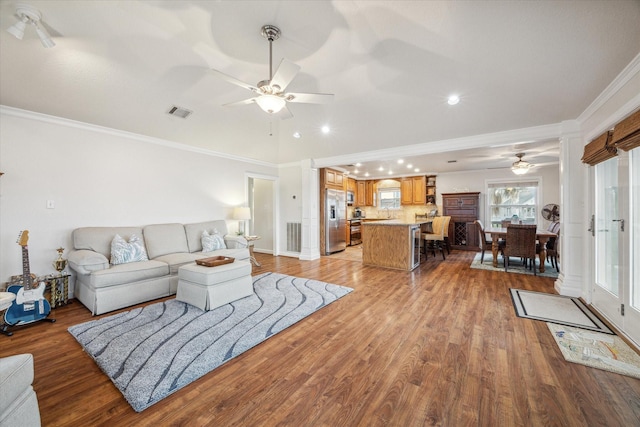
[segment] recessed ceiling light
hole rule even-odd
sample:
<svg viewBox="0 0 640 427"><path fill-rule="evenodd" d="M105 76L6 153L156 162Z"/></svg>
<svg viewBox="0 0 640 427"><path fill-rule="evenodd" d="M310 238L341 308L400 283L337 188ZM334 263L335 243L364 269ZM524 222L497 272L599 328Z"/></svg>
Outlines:
<svg viewBox="0 0 640 427"><path fill-rule="evenodd" d="M358 168L357 170L356 168L354 171L355 174L358 174L359 172Z"/></svg>
<svg viewBox="0 0 640 427"><path fill-rule="evenodd" d="M355 164L356 167L360 167L361 166L361 162L360 164L359 162Z"/></svg>
<svg viewBox="0 0 640 427"><path fill-rule="evenodd" d="M447 101L449 105L455 105L459 103L460 99L458 95L451 95L450 97L449 95L448 101Z"/></svg>
<svg viewBox="0 0 640 427"><path fill-rule="evenodd" d="M367 172L363 175L365 175L365 177L369 177L369 173Z"/></svg>
<svg viewBox="0 0 640 427"><path fill-rule="evenodd" d="M393 173L392 170L389 170L388 173L390 175L394 174Z"/></svg>
<svg viewBox="0 0 640 427"><path fill-rule="evenodd" d="M301 133L299 132L295 132L293 135L293 137L297 139L301 138Z"/></svg>
<svg viewBox="0 0 640 427"><path fill-rule="evenodd" d="M407 163L407 168L410 169L414 166L413 165L409 163L408 165Z"/></svg>
<svg viewBox="0 0 640 427"><path fill-rule="evenodd" d="M328 134L330 131L330 130L329 126L326 125L321 128L321 129L324 134Z"/></svg>
<svg viewBox="0 0 640 427"><path fill-rule="evenodd" d="M377 169L380 171L384 171L384 167L381 166Z"/></svg>
<svg viewBox="0 0 640 427"><path fill-rule="evenodd" d="M421 170L419 168L415 168L414 171L414 172L418 172Z"/></svg>
<svg viewBox="0 0 640 427"><path fill-rule="evenodd" d="M400 159L398 160L397 161L398 164L403 164L404 162L404 160L402 159Z"/></svg>

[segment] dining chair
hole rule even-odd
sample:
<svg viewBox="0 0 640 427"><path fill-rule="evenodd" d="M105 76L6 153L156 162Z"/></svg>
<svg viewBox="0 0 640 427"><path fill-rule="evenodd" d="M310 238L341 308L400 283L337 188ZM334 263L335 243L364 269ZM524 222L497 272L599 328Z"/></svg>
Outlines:
<svg viewBox="0 0 640 427"><path fill-rule="evenodd" d="M449 237L449 226L451 218L451 216L444 216L442 217L445 223L444 226L444 238L443 243L447 250L447 253L450 254L451 246L450 240Z"/></svg>
<svg viewBox="0 0 640 427"><path fill-rule="evenodd" d="M432 224L432 233L422 233L420 237L424 240L425 256L426 258L427 254L427 250L431 250L435 258L436 254L436 250L440 250L442 254L443 260L445 259L444 247L444 235L445 217L434 217Z"/></svg>
<svg viewBox="0 0 640 427"><path fill-rule="evenodd" d="M477 230L479 239L478 240L481 253L480 263L482 264L484 259L485 251L488 247L490 249L493 243L491 239L487 239L482 222L479 220L475 220L474 222Z"/></svg>
<svg viewBox="0 0 640 427"><path fill-rule="evenodd" d="M537 226L526 224L510 224L507 229L506 240L503 251L503 255L505 271L508 271L509 261L509 257L520 257L524 259L524 264L526 267L528 259L532 261L533 274L537 276L535 263L536 251L536 234Z"/></svg>

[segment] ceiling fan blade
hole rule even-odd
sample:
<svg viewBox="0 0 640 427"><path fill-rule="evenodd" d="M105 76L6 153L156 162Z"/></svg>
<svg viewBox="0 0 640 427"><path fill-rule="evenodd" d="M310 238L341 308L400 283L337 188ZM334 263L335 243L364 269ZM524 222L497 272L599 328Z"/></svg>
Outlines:
<svg viewBox="0 0 640 427"><path fill-rule="evenodd" d="M229 103L222 105L225 107L233 107L247 105L254 103L257 98L251 98L247 99L240 101Z"/></svg>
<svg viewBox="0 0 640 427"><path fill-rule="evenodd" d="M286 93L285 98L289 102L300 103L304 103L323 104L332 102L335 94L303 93Z"/></svg>
<svg viewBox="0 0 640 427"><path fill-rule="evenodd" d="M285 59L283 59L277 69L271 80L270 85L280 87L279 92L285 91L284 90L291 82L295 77L299 71L301 67Z"/></svg>
<svg viewBox="0 0 640 427"><path fill-rule="evenodd" d="M239 86L254 92L258 92L258 88L254 86L244 82L226 74L214 69L210 69L211 72L216 75L220 78L238 86Z"/></svg>

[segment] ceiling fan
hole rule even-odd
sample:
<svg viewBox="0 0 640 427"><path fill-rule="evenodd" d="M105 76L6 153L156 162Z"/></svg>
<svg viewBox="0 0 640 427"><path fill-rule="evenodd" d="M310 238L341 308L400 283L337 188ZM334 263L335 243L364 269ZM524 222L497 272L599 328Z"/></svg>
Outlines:
<svg viewBox="0 0 640 427"><path fill-rule="evenodd" d="M264 25L261 30L261 34L269 43L269 79L260 81L255 86L244 82L214 69L210 71L229 82L254 92L257 96L242 101L226 104L224 106L237 106L255 103L264 111L271 115L283 111L286 118L293 116L286 106L287 102L300 103L310 103L319 104L332 102L334 94L310 93L301 93L285 92L286 88L295 77L300 70L299 66L283 58L274 75L272 68L272 43L280 37L281 32L278 27L271 25Z"/></svg>

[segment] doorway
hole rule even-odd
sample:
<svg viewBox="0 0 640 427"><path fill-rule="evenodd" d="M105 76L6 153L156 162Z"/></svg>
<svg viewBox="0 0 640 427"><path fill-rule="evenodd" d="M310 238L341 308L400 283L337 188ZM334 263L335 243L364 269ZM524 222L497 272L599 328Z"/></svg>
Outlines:
<svg viewBox="0 0 640 427"><path fill-rule="evenodd" d="M247 174L247 201L251 211L251 220L249 220L249 227L247 234L260 236L259 240L254 241L254 249L256 252L267 253L274 255L278 255L277 221L277 211L276 209L278 196L277 185L278 178L273 176L252 174Z"/></svg>

